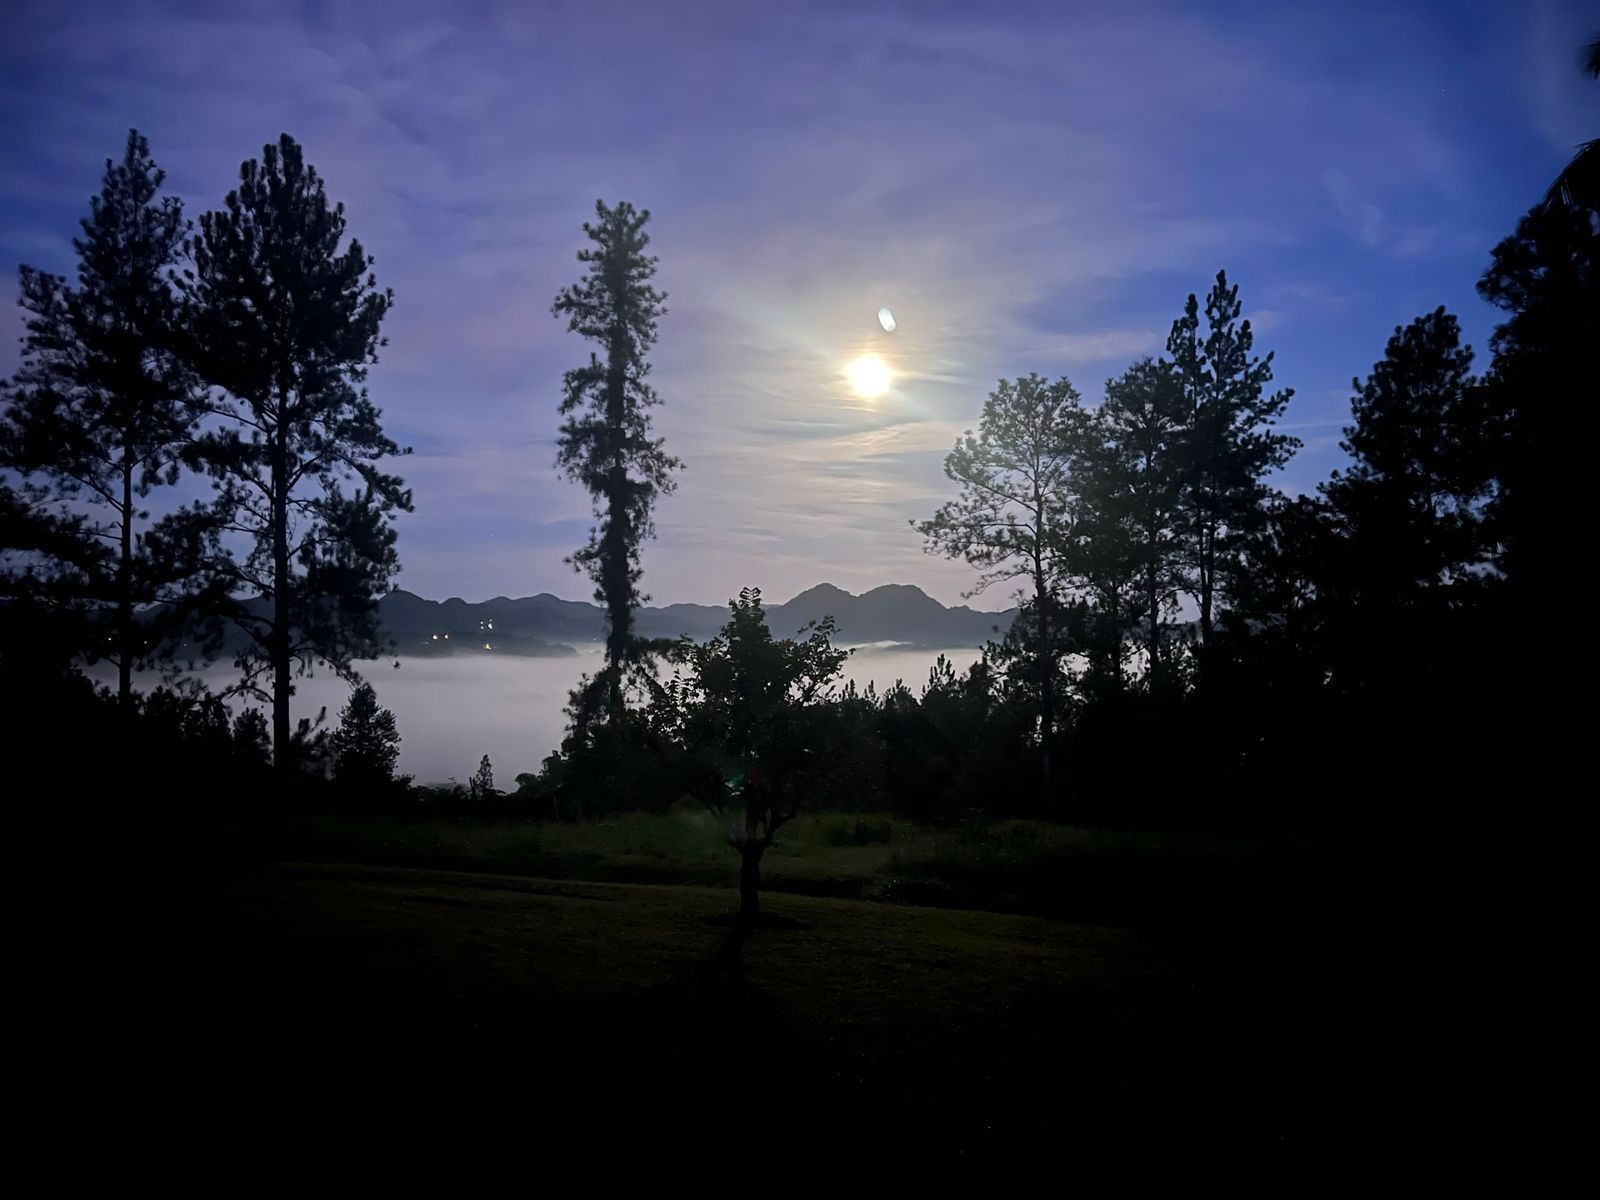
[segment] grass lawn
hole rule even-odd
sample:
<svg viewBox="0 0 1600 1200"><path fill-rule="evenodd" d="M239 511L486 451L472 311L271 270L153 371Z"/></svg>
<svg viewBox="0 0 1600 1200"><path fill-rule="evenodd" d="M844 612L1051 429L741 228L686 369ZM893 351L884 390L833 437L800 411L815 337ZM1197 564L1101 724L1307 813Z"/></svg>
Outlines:
<svg viewBox="0 0 1600 1200"><path fill-rule="evenodd" d="M521 1168L524 1182L578 1169L594 1177L629 1165L708 1191L761 1180L768 1191L815 1178L843 1185L871 1176L972 1192L1041 1165L1060 1183L1112 1171L1128 1178L1167 1162L1266 1165L1310 1149L1328 1136L1337 1033L1325 948L1303 938L1292 952L1263 953L1258 939L1197 941L1027 916L773 893L766 907L792 927L760 930L739 943L713 920L733 903L727 888L557 881L412 868L234 863L182 871L86 899L75 946L69 1020L81 1034L61 1052L59 1085L72 1094L90 1077L94 1100L148 1151L177 1133L192 1164L225 1145L278 1155L330 1137L347 1154L368 1146L367 1127L415 1128L434 1150L447 1129L476 1131L468 1159ZM849 848L845 869L874 874L893 843Z"/></svg>
<svg viewBox="0 0 1600 1200"><path fill-rule="evenodd" d="M1012 820L973 829L936 829L883 815L814 813L787 825L761 864L764 888L787 893L1062 916L1108 924L1171 927L1245 918L1252 924L1320 904L1330 862L1322 844L1308 838L1110 831ZM442 868L593 881L734 886L738 866L723 822L699 807L663 815L629 814L591 822L403 820L389 817L282 813L237 824L226 835L236 851L256 858Z"/></svg>

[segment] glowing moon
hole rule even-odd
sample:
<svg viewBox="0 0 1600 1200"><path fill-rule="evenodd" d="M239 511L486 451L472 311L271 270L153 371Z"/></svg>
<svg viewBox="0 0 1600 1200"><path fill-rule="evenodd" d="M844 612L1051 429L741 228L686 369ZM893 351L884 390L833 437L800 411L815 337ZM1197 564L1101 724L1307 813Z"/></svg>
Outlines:
<svg viewBox="0 0 1600 1200"><path fill-rule="evenodd" d="M887 332L894 332L896 328L896 322L892 313L886 306L878 310L877 318L882 328Z"/></svg>
<svg viewBox="0 0 1600 1200"><path fill-rule="evenodd" d="M847 368L847 376L854 393L865 399L876 399L885 394L891 385L893 378L890 368L881 357L875 354L865 354L852 361Z"/></svg>

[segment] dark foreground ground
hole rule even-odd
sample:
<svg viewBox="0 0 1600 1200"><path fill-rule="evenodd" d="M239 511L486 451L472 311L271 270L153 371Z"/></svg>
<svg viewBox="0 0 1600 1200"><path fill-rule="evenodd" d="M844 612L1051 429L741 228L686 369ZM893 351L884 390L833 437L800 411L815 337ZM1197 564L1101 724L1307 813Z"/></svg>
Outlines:
<svg viewBox="0 0 1600 1200"><path fill-rule="evenodd" d="M398 868L229 864L84 897L58 1018L72 1031L54 1050L55 1101L113 1118L93 1160L131 1173L135 1162L218 1182L331 1155L365 1173L447 1156L461 1172L598 1182L640 1172L670 1189L783 1192L814 1179L847 1188L869 1179L990 1192L1041 1167L1059 1183L1177 1171L1213 1182L1243 1174L1305 1183L1331 1152L1347 1158L1362 1135L1348 1089L1349 1018L1337 996L1341 954L1315 929L1293 937L1234 929L1161 936L1031 917L772 894L768 910L786 924L738 940L714 920L729 909L729 892L695 887L581 883Z"/></svg>

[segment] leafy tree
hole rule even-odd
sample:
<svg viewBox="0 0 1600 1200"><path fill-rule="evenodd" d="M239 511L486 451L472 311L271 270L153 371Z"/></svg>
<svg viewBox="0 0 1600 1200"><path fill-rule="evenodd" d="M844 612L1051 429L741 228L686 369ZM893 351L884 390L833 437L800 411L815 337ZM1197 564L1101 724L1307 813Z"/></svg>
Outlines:
<svg viewBox="0 0 1600 1200"><path fill-rule="evenodd" d="M486 754L481 757L480 763L469 781L468 790L469 799L476 804L481 804L498 797L498 792L495 785L490 757Z"/></svg>
<svg viewBox="0 0 1600 1200"><path fill-rule="evenodd" d="M339 726L332 736L335 782L357 793L371 794L392 783L401 740L392 711L379 707L375 691L369 683L362 683L353 689L349 702L341 713Z"/></svg>
<svg viewBox="0 0 1600 1200"><path fill-rule="evenodd" d="M1035 373L1012 381L1002 379L986 401L976 436L968 430L944 461L945 475L961 487L958 497L942 505L928 521L911 523L924 536L926 552L963 559L982 572L971 596L996 583L1024 579L1033 587L1034 635L1033 672L1039 695L1044 778L1047 788L1052 775L1050 748L1057 720L1056 678L1063 644L1057 635L1057 614L1077 549L1075 475L1089 423L1076 388L1065 378L1052 382Z"/></svg>
<svg viewBox="0 0 1600 1200"><path fill-rule="evenodd" d="M1122 376L1108 382L1104 401L1095 413L1095 434L1086 457L1088 507L1092 529L1084 539L1087 554L1097 563L1096 572L1130 589L1143 627L1148 675L1153 684L1162 679L1166 630L1177 609L1177 596L1186 584L1179 528L1191 410L1173 364L1146 359L1134 363Z"/></svg>
<svg viewBox="0 0 1600 1200"><path fill-rule="evenodd" d="M376 605L398 568L392 519L395 509L410 511L410 492L379 464L401 450L385 433L363 383L383 341L378 330L393 298L369 273L373 261L354 238L346 241L343 205L329 206L322 182L293 139L285 135L241 167L240 186L227 196L224 209L205 214L191 245L193 268L185 280L190 350L206 382L224 392L211 407L225 426L202 439L202 459L219 484L218 508L249 549L229 565L236 584L251 595L228 613L248 638L236 659L245 689L272 703L276 765L285 770L294 758L289 706L295 677L319 660L353 681L353 660L374 655L382 648Z"/></svg>
<svg viewBox="0 0 1600 1200"><path fill-rule="evenodd" d="M1292 396L1290 389L1267 393L1273 354L1252 358L1254 335L1249 320L1241 321L1237 285L1229 287L1225 272L1220 272L1206 300L1203 336L1197 296L1190 294L1183 315L1173 323L1167 346L1188 413L1177 529L1190 588L1198 604L1201 642L1210 645L1218 602L1237 573L1246 541L1261 526L1269 493L1264 476L1285 464L1299 444L1297 439L1270 431Z"/></svg>
<svg viewBox="0 0 1600 1200"><path fill-rule="evenodd" d="M186 224L179 199L159 196L165 173L151 159L146 138L130 129L121 161L106 160L102 185L73 243L78 258L77 283L24 265L20 273L20 304L27 314L21 369L6 390L7 405L0 437L5 462L24 475L37 533L51 532L54 552L45 557L71 570L53 573L57 585L72 580L79 599L115 612L112 629L83 649L117 664L119 702L126 713L132 704L132 672L161 649L166 630L140 611L161 604L169 615L188 607L202 559L211 546L214 522L195 510L183 510L153 524L146 503L154 487L173 484L199 418L194 378L173 350L178 308L170 277L181 257ZM105 549L72 548L63 539L65 535L96 539Z"/></svg>
<svg viewBox="0 0 1600 1200"><path fill-rule="evenodd" d="M567 318L568 329L603 347L604 359L591 351L588 363L565 373L560 412L566 419L561 428L557 465L571 479L583 485L593 497L596 522L587 545L568 560L596 583L595 597L607 611L606 669L580 696L579 728L605 699L613 716L623 712L623 671L646 650L633 636L633 610L649 598L639 593L641 544L653 535L653 510L657 495L674 490L673 472L682 464L664 451L664 439L651 437L650 409L661 401L647 381L650 366L646 355L657 339L657 319L665 314L664 295L652 285L658 259L646 254L648 212L623 201L612 208L597 200L596 221L582 226L592 245L578 251L578 260L589 267L582 281L562 289L552 306L554 315Z"/></svg>
<svg viewBox="0 0 1600 1200"><path fill-rule="evenodd" d="M730 604L730 618L718 636L699 646L686 638L674 652L689 674L678 674L662 695L677 733L692 752L708 756L723 770L703 778L696 792L714 811L739 813L729 836L741 859L739 918L744 925L760 920L760 859L780 828L795 817L819 775L826 769L818 734L832 686L850 652L833 647L834 622L830 616L806 626L800 639L774 639L767 625L758 589L746 588Z"/></svg>

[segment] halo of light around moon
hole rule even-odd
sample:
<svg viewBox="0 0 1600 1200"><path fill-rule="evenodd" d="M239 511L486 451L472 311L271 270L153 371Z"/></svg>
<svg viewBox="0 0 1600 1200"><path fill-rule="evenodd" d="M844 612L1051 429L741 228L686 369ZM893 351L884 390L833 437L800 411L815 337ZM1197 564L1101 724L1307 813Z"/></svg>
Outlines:
<svg viewBox="0 0 1600 1200"><path fill-rule="evenodd" d="M893 374L887 363L877 354L865 354L853 360L847 368L847 377L853 392L865 399L875 399L885 394L893 381Z"/></svg>
<svg viewBox="0 0 1600 1200"><path fill-rule="evenodd" d="M877 318L881 327L887 332L894 332L897 326L895 319L890 309L886 307L881 307L877 313Z"/></svg>

